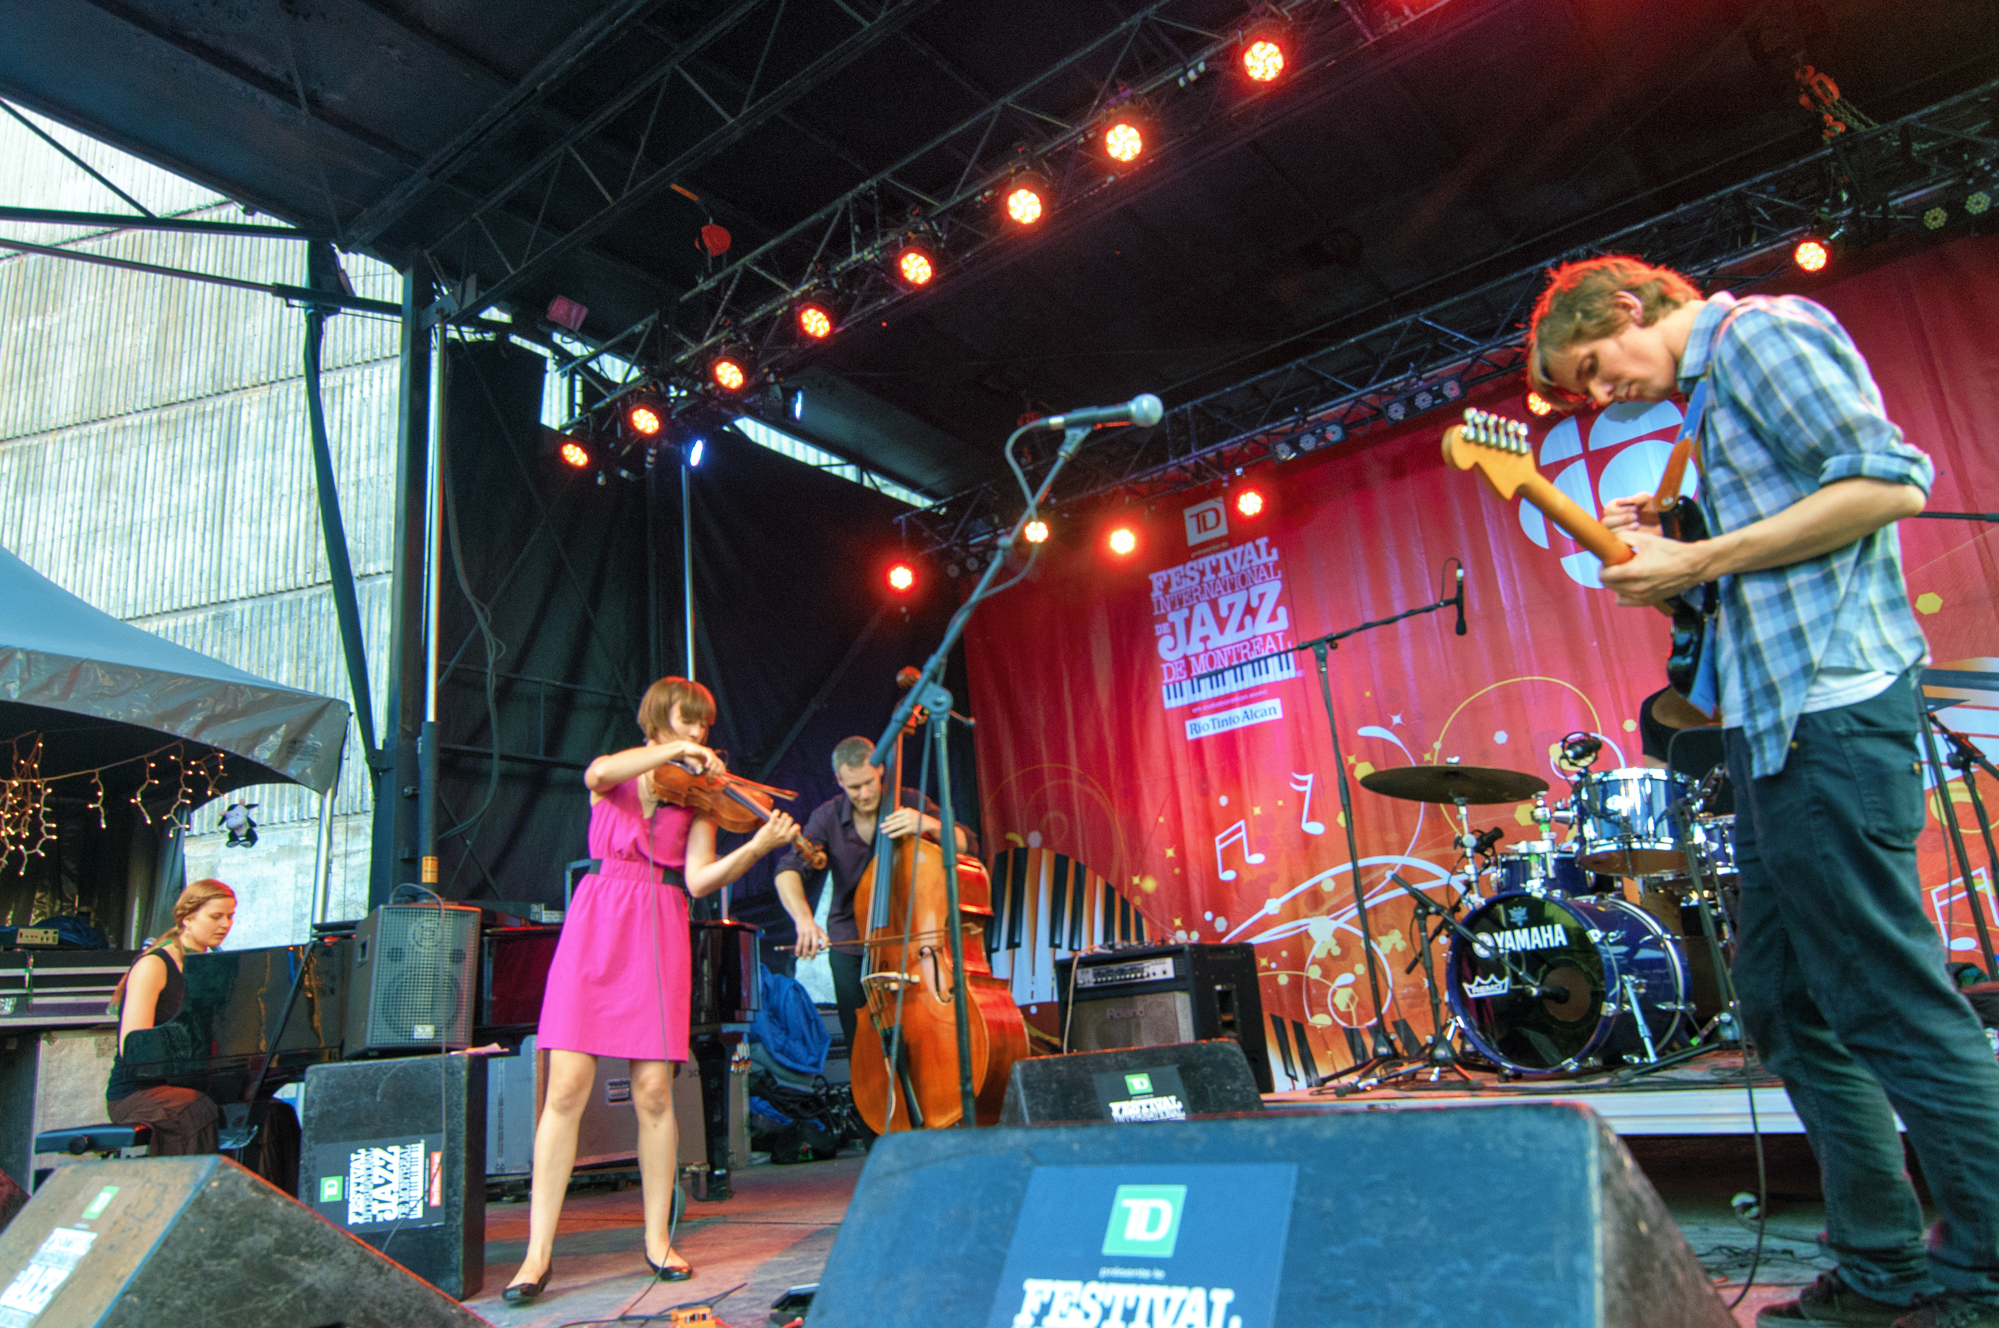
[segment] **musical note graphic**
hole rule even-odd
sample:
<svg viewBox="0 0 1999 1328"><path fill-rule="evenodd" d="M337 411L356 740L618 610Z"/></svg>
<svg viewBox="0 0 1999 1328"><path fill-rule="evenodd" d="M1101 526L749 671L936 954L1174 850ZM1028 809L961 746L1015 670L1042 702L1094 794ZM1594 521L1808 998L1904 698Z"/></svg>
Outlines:
<svg viewBox="0 0 1999 1328"><path fill-rule="evenodd" d="M1308 773L1301 774L1294 771L1291 776L1290 787L1305 794L1304 803L1301 813L1301 827L1307 834L1318 835L1325 833L1326 827L1324 823L1310 819L1310 803L1316 775Z"/></svg>
<svg viewBox="0 0 1999 1328"><path fill-rule="evenodd" d="M1221 880L1230 881L1237 878L1238 872L1225 866L1224 850L1231 843L1241 842L1245 862L1250 865L1258 865L1266 860L1266 854L1250 851L1249 838L1246 820L1240 820L1214 838L1218 872Z"/></svg>

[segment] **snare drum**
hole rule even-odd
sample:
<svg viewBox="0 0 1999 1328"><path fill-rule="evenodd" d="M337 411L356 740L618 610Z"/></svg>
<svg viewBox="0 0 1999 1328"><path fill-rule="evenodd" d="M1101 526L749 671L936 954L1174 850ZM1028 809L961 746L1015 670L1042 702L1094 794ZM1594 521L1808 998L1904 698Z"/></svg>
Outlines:
<svg viewBox="0 0 1999 1328"><path fill-rule="evenodd" d="M1704 872L1712 878L1734 878L1739 875L1735 860L1735 815L1697 815L1692 831L1695 847Z"/></svg>
<svg viewBox="0 0 1999 1328"><path fill-rule="evenodd" d="M1577 867L1575 859L1577 849L1574 843L1558 844L1550 840L1524 841L1504 848L1497 854L1491 870L1495 895L1521 892L1581 897L1597 892L1592 876Z"/></svg>
<svg viewBox="0 0 1999 1328"><path fill-rule="evenodd" d="M1574 800L1576 825L1582 849L1576 861L1584 869L1621 876L1640 877L1685 871L1685 857L1677 842L1672 821L1672 805L1686 796L1692 786L1685 778L1665 769L1631 768L1590 775L1577 790Z"/></svg>
<svg viewBox="0 0 1999 1328"><path fill-rule="evenodd" d="M1690 1006L1687 959L1678 940L1652 915L1618 898L1581 900L1517 892L1496 897L1468 915L1451 944L1447 966L1449 1003L1474 1047L1497 1064L1526 1075L1571 1073L1614 1055L1629 1059L1652 1059L1679 1035Z"/></svg>

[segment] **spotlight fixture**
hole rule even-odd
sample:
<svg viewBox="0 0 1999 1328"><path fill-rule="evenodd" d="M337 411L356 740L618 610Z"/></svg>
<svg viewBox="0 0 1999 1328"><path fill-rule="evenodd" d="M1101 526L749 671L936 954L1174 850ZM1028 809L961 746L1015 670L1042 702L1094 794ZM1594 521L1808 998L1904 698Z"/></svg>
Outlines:
<svg viewBox="0 0 1999 1328"><path fill-rule="evenodd" d="M1823 271L1830 264L1833 254L1832 241L1818 236L1807 236L1796 244L1792 252L1792 260L1799 269L1807 273L1817 273Z"/></svg>
<svg viewBox="0 0 1999 1328"><path fill-rule="evenodd" d="M1042 544L1049 538L1050 528L1046 522L1039 519L1028 521L1022 532L1022 538L1027 542L1033 544Z"/></svg>
<svg viewBox="0 0 1999 1328"><path fill-rule="evenodd" d="M1117 525L1110 533L1107 539L1107 546L1114 555L1121 557L1128 557L1137 550L1138 540L1135 530L1128 525Z"/></svg>
<svg viewBox="0 0 1999 1328"><path fill-rule="evenodd" d="M657 438L666 424L667 413L658 402L648 397L637 397L628 403L624 412L624 421L628 430L642 441L649 441Z"/></svg>
<svg viewBox="0 0 1999 1328"><path fill-rule="evenodd" d="M1272 451L1280 462L1292 460L1299 453L1297 448L1289 439L1277 441L1273 446Z"/></svg>
<svg viewBox="0 0 1999 1328"><path fill-rule="evenodd" d="M914 233L904 239L895 252L891 261L892 273L906 288L921 289L932 282L940 266L935 243L926 236Z"/></svg>
<svg viewBox="0 0 1999 1328"><path fill-rule="evenodd" d="M800 334L809 341L823 341L832 335L838 324L838 312L834 302L821 291L813 290L801 297L794 306L794 319Z"/></svg>
<svg viewBox="0 0 1999 1328"><path fill-rule="evenodd" d="M892 592L898 595L907 595L916 585L916 575L913 567L906 563L898 562L890 566L886 574L887 585Z"/></svg>
<svg viewBox="0 0 1999 1328"><path fill-rule="evenodd" d="M1390 422L1399 423L1407 419L1410 413L1410 404L1407 398L1396 398L1387 402L1383 408L1383 413Z"/></svg>
<svg viewBox="0 0 1999 1328"><path fill-rule="evenodd" d="M1287 67L1288 26L1278 21L1266 20L1253 25L1244 32L1239 50L1239 63L1246 77L1257 86L1268 86L1280 78Z"/></svg>
<svg viewBox="0 0 1999 1328"><path fill-rule="evenodd" d="M1555 411L1555 405L1537 392L1530 390L1525 396L1525 406L1529 413L1538 417L1546 417Z"/></svg>
<svg viewBox="0 0 1999 1328"><path fill-rule="evenodd" d="M739 393L748 385L753 371L753 361L746 348L735 343L719 349L708 361L708 375L710 382L726 393Z"/></svg>
<svg viewBox="0 0 1999 1328"><path fill-rule="evenodd" d="M559 459L566 465L579 470L587 468L591 463L590 452L580 443L572 439L563 442L558 451Z"/></svg>
<svg viewBox="0 0 1999 1328"><path fill-rule="evenodd" d="M1947 224L1949 217L1947 208L1940 206L1932 206L1922 214L1921 220L1925 228L1932 231L1941 229Z"/></svg>
<svg viewBox="0 0 1999 1328"><path fill-rule="evenodd" d="M1112 111L1101 121L1097 140L1111 168L1115 171L1123 171L1135 165L1150 147L1153 134L1153 117L1139 102L1133 101Z"/></svg>
<svg viewBox="0 0 1999 1328"><path fill-rule="evenodd" d="M1025 170L1014 173L1000 188L1002 210L1007 219L1022 227L1032 227L1040 222L1052 205L1052 186L1046 177L1036 170Z"/></svg>
<svg viewBox="0 0 1999 1328"><path fill-rule="evenodd" d="M685 464L690 468L700 468L705 452L705 439L701 437L696 437L686 444L683 453Z"/></svg>
<svg viewBox="0 0 1999 1328"><path fill-rule="evenodd" d="M1234 501L1234 505L1239 515L1245 518L1255 518L1265 510L1265 500L1261 492L1253 488L1247 488L1238 493Z"/></svg>
<svg viewBox="0 0 1999 1328"><path fill-rule="evenodd" d="M1975 216L1981 215L1989 209L1991 204L1991 194L1988 188L1978 188L1965 197L1964 208L1967 214Z"/></svg>

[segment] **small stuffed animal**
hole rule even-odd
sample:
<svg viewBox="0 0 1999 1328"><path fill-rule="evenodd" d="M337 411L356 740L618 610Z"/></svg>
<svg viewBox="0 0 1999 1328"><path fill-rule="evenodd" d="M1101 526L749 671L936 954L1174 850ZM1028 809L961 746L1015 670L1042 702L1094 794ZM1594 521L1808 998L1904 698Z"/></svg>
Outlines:
<svg viewBox="0 0 1999 1328"><path fill-rule="evenodd" d="M218 824L228 830L228 837L225 847L251 847L257 843L256 824L249 813L260 804L235 802L227 807Z"/></svg>

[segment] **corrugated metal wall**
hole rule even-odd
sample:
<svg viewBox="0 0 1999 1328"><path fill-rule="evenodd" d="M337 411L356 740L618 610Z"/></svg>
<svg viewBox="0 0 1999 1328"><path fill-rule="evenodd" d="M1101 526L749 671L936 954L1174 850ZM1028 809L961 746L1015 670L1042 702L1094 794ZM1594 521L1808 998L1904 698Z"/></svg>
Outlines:
<svg viewBox="0 0 1999 1328"><path fill-rule="evenodd" d="M339 646L316 498L302 380L304 314L267 295L34 255L0 255L0 544L87 602L176 642L281 683L351 700ZM377 715L382 712L388 641L399 325L389 319L343 314L330 321L324 347L323 395L351 558L357 578ZM232 947L301 940L312 915L311 871L318 800L301 788L274 786L247 791L263 829L255 850L222 850L215 805L196 812L187 848L190 875L217 874L237 888L241 902ZM5 224L8 237L265 283L305 284L304 246L281 241L137 231L80 235L76 229ZM10 117L0 117L0 200L15 205L117 213L128 207ZM45 121L36 122L155 212L242 221L239 208L188 182ZM357 735L353 732L335 802L334 916L356 916L365 904L371 805ZM401 298L396 272L351 254L342 261L359 294L391 301Z"/></svg>

